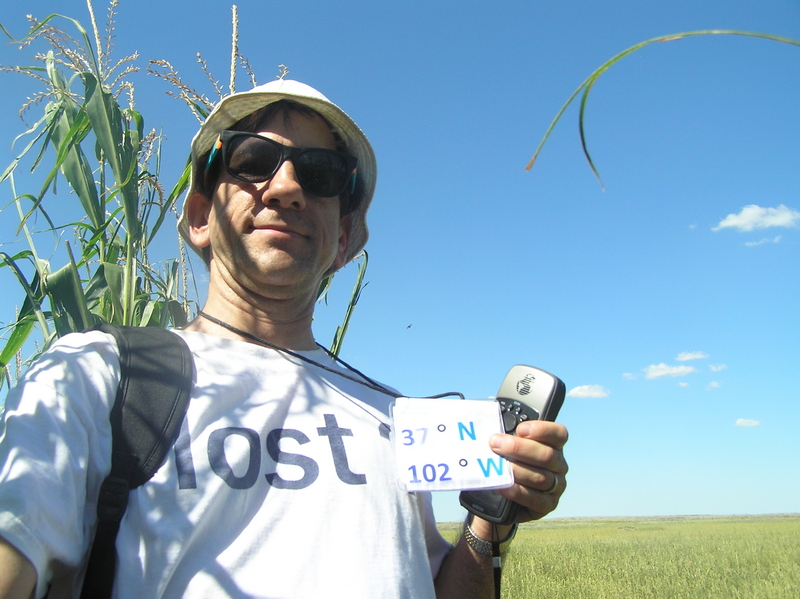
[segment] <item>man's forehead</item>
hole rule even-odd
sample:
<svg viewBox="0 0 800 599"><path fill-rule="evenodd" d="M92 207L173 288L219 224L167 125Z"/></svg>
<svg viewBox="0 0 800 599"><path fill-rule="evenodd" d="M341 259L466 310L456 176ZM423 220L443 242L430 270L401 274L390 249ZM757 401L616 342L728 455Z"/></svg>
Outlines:
<svg viewBox="0 0 800 599"><path fill-rule="evenodd" d="M295 113L293 114L280 114L276 115L269 121L261 124L263 131L284 131L291 134L307 136L315 136L330 140L332 144L335 138L329 125L321 116L314 114L309 116Z"/></svg>
<svg viewBox="0 0 800 599"><path fill-rule="evenodd" d="M262 134L272 138L275 134L288 140L294 141L294 145L306 147L320 147L339 150L343 149L343 145L327 120L315 111L304 106L286 102L281 102L255 112L243 119L232 128Z"/></svg>

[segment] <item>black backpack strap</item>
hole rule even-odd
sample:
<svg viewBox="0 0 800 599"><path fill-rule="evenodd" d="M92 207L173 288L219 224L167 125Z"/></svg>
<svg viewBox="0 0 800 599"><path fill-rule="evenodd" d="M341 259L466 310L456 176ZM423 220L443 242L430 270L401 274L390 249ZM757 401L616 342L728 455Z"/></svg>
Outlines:
<svg viewBox="0 0 800 599"><path fill-rule="evenodd" d="M187 409L193 381L193 360L187 345L181 337L167 330L151 327L125 327L103 324L96 328L115 337L119 348L120 360L120 381L110 418L112 429L112 464L110 473L101 486L97 509L98 523L80 599L102 599L111 597L117 559L115 544L121 520L127 507L129 491L145 483L159 469L177 438Z"/></svg>

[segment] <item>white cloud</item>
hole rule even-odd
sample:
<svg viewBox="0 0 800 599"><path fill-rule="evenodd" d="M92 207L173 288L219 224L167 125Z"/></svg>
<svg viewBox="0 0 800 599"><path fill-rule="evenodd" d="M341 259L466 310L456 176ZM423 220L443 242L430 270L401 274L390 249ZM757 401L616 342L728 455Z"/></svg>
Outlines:
<svg viewBox="0 0 800 599"><path fill-rule="evenodd" d="M744 245L748 247L752 247L761 245L767 243L779 243L781 239L780 234L772 239L766 238L759 240L761 241L746 242Z"/></svg>
<svg viewBox="0 0 800 599"><path fill-rule="evenodd" d="M752 427L759 426L760 422L755 420L745 419L736 419L735 426L746 427Z"/></svg>
<svg viewBox="0 0 800 599"><path fill-rule="evenodd" d="M685 361L699 359L704 359L709 357L707 353L700 351L695 352L683 352L679 354L676 358L676 360L681 361Z"/></svg>
<svg viewBox="0 0 800 599"><path fill-rule="evenodd" d="M610 392L601 385L582 385L574 388L567 393L567 396L581 398L602 398L610 396Z"/></svg>
<svg viewBox="0 0 800 599"><path fill-rule="evenodd" d="M706 390L710 390L713 389L718 388L721 386L719 382L715 381L711 381L706 388Z"/></svg>
<svg viewBox="0 0 800 599"><path fill-rule="evenodd" d="M681 387L688 387L689 385L689 383L684 382L680 382L677 384Z"/></svg>
<svg viewBox="0 0 800 599"><path fill-rule="evenodd" d="M752 204L744 207L738 214L728 214L712 231L718 231L724 228L735 228L741 231L751 231L755 229L763 229L773 227L794 227L800 224L800 212L793 210L782 204L775 208L765 208Z"/></svg>
<svg viewBox="0 0 800 599"><path fill-rule="evenodd" d="M656 365L651 365L644 369L646 379L650 380L666 376L678 377L679 376L684 376L697 371L694 367L686 366L670 366L664 363Z"/></svg>
<svg viewBox="0 0 800 599"><path fill-rule="evenodd" d="M623 373L623 377L629 380L636 380L637 378L637 376L635 374L631 373Z"/></svg>
<svg viewBox="0 0 800 599"><path fill-rule="evenodd" d="M712 372L719 372L726 369L727 365L723 364L720 364L716 365L710 365L709 367Z"/></svg>

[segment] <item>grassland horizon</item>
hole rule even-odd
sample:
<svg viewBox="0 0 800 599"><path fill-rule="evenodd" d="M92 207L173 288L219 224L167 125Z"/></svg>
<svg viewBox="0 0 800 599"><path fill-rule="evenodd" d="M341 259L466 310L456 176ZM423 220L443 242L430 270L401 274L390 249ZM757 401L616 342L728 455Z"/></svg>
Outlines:
<svg viewBox="0 0 800 599"><path fill-rule="evenodd" d="M746 598L795 599L800 596L800 513L754 515L698 515L582 518L549 518L521 525L504 565L502 597L517 599L538 598ZM440 523L439 528L447 539L456 539L460 531L461 523Z"/></svg>

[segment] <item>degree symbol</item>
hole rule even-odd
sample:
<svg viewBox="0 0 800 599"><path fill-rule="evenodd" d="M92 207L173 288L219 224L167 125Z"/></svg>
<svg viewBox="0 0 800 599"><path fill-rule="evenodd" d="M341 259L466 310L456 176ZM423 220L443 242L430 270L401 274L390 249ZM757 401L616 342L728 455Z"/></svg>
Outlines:
<svg viewBox="0 0 800 599"><path fill-rule="evenodd" d="M446 430L446 426L443 424L439 424L441 425L438 425L437 429L439 432L443 432Z"/></svg>
<svg viewBox="0 0 800 599"><path fill-rule="evenodd" d="M469 462L465 459L461 459L460 461L459 459L459 465L463 467L466 467L468 463Z"/></svg>

